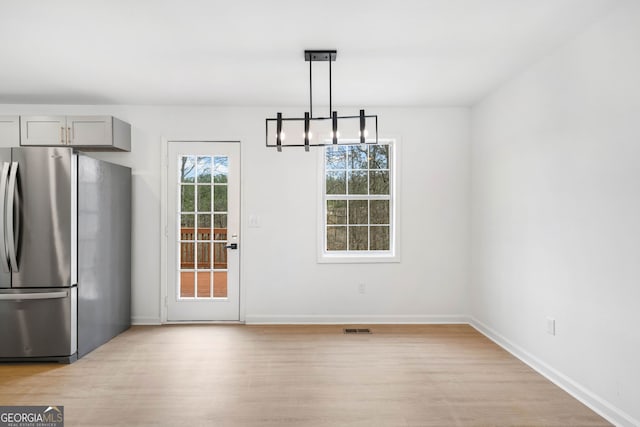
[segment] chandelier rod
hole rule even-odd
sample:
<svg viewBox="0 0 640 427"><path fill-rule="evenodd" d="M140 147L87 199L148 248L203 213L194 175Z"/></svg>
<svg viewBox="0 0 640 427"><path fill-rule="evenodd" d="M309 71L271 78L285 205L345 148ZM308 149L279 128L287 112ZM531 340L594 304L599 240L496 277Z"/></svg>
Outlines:
<svg viewBox="0 0 640 427"><path fill-rule="evenodd" d="M329 58L329 116L333 115L332 114L332 66L331 64L332 62Z"/></svg>
<svg viewBox="0 0 640 427"><path fill-rule="evenodd" d="M309 91L310 101L310 118L313 118L312 95L312 65L313 59L310 55L309 66L309 77L310 83L309 87L310 93Z"/></svg>
<svg viewBox="0 0 640 427"><path fill-rule="evenodd" d="M309 90L310 106L309 110L310 114L310 118L313 118L313 97L312 92L313 94L312 73L312 65L314 61L313 55L309 55ZM329 110L328 117L332 116L332 64L332 60L330 55L328 60L329 64Z"/></svg>

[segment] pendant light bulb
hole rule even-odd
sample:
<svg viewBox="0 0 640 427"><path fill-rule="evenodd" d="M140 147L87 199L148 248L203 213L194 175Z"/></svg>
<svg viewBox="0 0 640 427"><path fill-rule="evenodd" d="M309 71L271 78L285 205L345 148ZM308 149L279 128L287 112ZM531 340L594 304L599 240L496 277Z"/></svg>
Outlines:
<svg viewBox="0 0 640 427"><path fill-rule="evenodd" d="M310 112L305 112L304 115L304 128L303 137L304 141L305 151L309 151L310 140L311 136L310 127Z"/></svg>
<svg viewBox="0 0 640 427"><path fill-rule="evenodd" d="M277 150L280 152L282 148L283 133L282 128L283 123L282 122L282 113L278 111L277 115L276 124L276 142Z"/></svg>
<svg viewBox="0 0 640 427"><path fill-rule="evenodd" d="M359 135L360 143L365 143L365 139L367 136L367 132L365 127L366 123L365 110L361 109L359 113Z"/></svg>

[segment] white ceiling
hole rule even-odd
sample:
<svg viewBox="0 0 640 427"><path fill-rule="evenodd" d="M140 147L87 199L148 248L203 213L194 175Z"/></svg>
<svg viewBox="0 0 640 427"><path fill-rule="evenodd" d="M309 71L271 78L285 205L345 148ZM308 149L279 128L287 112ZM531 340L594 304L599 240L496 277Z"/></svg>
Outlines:
<svg viewBox="0 0 640 427"><path fill-rule="evenodd" d="M333 65L333 105L358 106L471 105L503 81L563 43L616 6L617 0L264 0L58 0L54 1L0 0L0 103L158 104L263 105L298 106L308 104L308 64L303 61L303 49L338 49L338 59ZM326 100L327 62L314 65L314 100Z"/></svg>

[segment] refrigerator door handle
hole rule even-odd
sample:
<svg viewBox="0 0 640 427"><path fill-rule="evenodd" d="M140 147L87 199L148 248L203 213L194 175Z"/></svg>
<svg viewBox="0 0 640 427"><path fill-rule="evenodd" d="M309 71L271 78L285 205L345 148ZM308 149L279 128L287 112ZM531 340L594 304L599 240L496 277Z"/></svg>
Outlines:
<svg viewBox="0 0 640 427"><path fill-rule="evenodd" d="M18 166L18 162L13 161L11 165L9 176L8 191L6 200L9 202L5 204L6 225L5 232L6 247L7 246L9 253L9 259L11 268L14 273L19 271L16 253L16 246L14 216L14 208L16 192Z"/></svg>
<svg viewBox="0 0 640 427"><path fill-rule="evenodd" d="M0 266L5 273L10 273L6 240L7 231L5 219L5 212L7 201L6 197L7 193L7 182L10 166L10 162L4 162L2 168L2 173L0 177L0 234L1 232L0 241Z"/></svg>
<svg viewBox="0 0 640 427"><path fill-rule="evenodd" d="M0 301L30 300L56 299L65 298L69 295L68 291L64 291L52 292L30 293L18 293L4 294L0 294Z"/></svg>

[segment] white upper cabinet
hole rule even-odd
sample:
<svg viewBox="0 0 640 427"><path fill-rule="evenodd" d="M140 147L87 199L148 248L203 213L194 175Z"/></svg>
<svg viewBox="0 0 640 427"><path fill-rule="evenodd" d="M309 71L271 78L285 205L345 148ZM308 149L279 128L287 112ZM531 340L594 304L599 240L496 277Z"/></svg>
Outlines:
<svg viewBox="0 0 640 427"><path fill-rule="evenodd" d="M20 139L19 116L4 116L0 115L0 147L11 147L19 145Z"/></svg>
<svg viewBox="0 0 640 427"><path fill-rule="evenodd" d="M104 146L106 141L112 141L112 118L101 116L67 116L66 122L68 134L67 136L69 145L76 146Z"/></svg>
<svg viewBox="0 0 640 427"><path fill-rule="evenodd" d="M20 146L48 146L65 145L80 148L86 151L130 151L131 133L131 125L111 116L20 116L21 130Z"/></svg>
<svg viewBox="0 0 640 427"><path fill-rule="evenodd" d="M66 145L66 121L65 116L21 116L21 132L20 145L52 146L53 145Z"/></svg>

